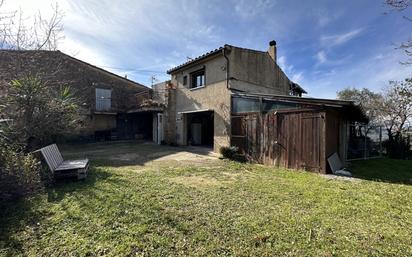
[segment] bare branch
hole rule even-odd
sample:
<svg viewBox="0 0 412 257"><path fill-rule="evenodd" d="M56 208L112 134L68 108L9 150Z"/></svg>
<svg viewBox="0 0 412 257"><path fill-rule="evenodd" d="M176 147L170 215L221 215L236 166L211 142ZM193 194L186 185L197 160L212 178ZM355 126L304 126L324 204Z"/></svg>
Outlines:
<svg viewBox="0 0 412 257"><path fill-rule="evenodd" d="M43 18L41 12L31 17L25 17L22 10L15 11L12 15L0 17L1 22L0 27L0 49L2 48L22 50L55 50L58 48L58 44L63 38L63 32L62 19L63 15L57 4L51 6L53 13L51 17L47 18ZM28 26L29 22L33 25Z"/></svg>
<svg viewBox="0 0 412 257"><path fill-rule="evenodd" d="M412 0L385 0L385 3L395 9L395 10L402 11L406 9L410 6L412 5Z"/></svg>
<svg viewBox="0 0 412 257"><path fill-rule="evenodd" d="M412 4L412 0L385 0L385 4L386 4L394 9L393 10L397 11L402 12L409 8ZM412 42L411 38L405 42L400 44L396 49L400 49L404 51L404 53L408 56L408 60L399 62L403 65L412 65ZM412 18L404 15L403 18L408 21L412 23Z"/></svg>

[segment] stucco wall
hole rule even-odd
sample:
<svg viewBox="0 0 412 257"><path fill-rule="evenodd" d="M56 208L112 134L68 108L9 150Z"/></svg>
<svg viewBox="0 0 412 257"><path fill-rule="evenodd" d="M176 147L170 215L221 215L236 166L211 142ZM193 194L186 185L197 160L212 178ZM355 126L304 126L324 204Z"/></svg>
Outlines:
<svg viewBox="0 0 412 257"><path fill-rule="evenodd" d="M231 88L251 93L261 93L272 94L287 95L289 91L289 79L270 56L269 53L247 49L232 47L229 55L230 65L229 69L230 73L229 77L230 77Z"/></svg>
<svg viewBox="0 0 412 257"><path fill-rule="evenodd" d="M175 125L176 129L175 138L177 144L183 145L187 144L186 117L182 112L201 110L214 110L214 150L217 151L223 146L228 146L230 143L229 130L230 132L230 93L226 86L225 60L223 56L219 56L199 64L176 74L172 75L172 84L176 86L175 95ZM206 85L203 88L189 89L190 81L190 72L205 68ZM188 82L186 86L183 85L183 76L188 76ZM168 125L173 127L173 124Z"/></svg>
<svg viewBox="0 0 412 257"><path fill-rule="evenodd" d="M167 141L183 145L187 144L187 134L186 115L181 112L201 110L214 110L214 150L218 151L220 147L230 145L230 120L231 104L230 93L232 89L239 90L251 93L258 93L287 95L289 91L289 80L283 72L270 56L267 52L256 51L252 50L239 48L230 46L228 48L227 55L229 59L229 69L226 65L226 60L223 55L218 53L172 73L172 78L171 83L176 88L171 90L174 95L174 99L169 99L168 114L169 112L169 121L167 127ZM205 76L206 84L203 88L190 89L191 82L190 73L205 68ZM187 85L183 85L184 76L187 76ZM230 91L227 87L226 79L229 78ZM226 73L228 69L229 74Z"/></svg>

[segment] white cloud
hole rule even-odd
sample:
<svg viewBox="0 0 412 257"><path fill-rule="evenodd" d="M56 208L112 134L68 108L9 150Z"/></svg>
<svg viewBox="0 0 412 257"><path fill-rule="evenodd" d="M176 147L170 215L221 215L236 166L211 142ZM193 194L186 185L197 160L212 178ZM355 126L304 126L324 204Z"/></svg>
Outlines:
<svg viewBox="0 0 412 257"><path fill-rule="evenodd" d="M297 83L300 84L301 84L304 78L303 76L303 72L297 72L299 73L294 73L291 78L292 81Z"/></svg>
<svg viewBox="0 0 412 257"><path fill-rule="evenodd" d="M318 7L313 10L313 15L315 19L317 25L322 28L323 27L325 27L332 23L341 17L343 13L334 9L332 13L328 10L324 8L320 8Z"/></svg>
<svg viewBox="0 0 412 257"><path fill-rule="evenodd" d="M316 55L316 57L318 61L318 63L322 64L326 62L327 61L327 57L325 51L319 51Z"/></svg>
<svg viewBox="0 0 412 257"><path fill-rule="evenodd" d="M320 40L323 45L332 46L340 45L348 42L361 34L364 30L363 28L359 28L357 29L351 30L351 31L340 34L330 35L325 35L321 36Z"/></svg>
<svg viewBox="0 0 412 257"><path fill-rule="evenodd" d="M288 65L287 61L285 56L281 56L277 59L277 63L282 70L286 73L291 80L295 82L300 84L303 80L304 79L302 71L297 71L293 65Z"/></svg>
<svg viewBox="0 0 412 257"><path fill-rule="evenodd" d="M275 1L271 0L256 0L252 1L244 0L239 0L235 1L235 10L238 15L245 19L252 18L263 13L270 8L275 4Z"/></svg>
<svg viewBox="0 0 412 257"><path fill-rule="evenodd" d="M399 60L403 58L403 53L395 51L394 49L389 47L379 49L379 58L377 58L375 53L365 57L362 61L352 63L346 66L340 66L339 69L325 70L318 70L308 75L303 78L302 84L309 93L309 96L325 98L336 98L336 92L347 87L367 88L374 91L380 91L387 85L389 80L403 80L404 78L411 77L412 73L410 67L399 64Z"/></svg>
<svg viewBox="0 0 412 257"><path fill-rule="evenodd" d="M202 14L205 9L213 13L212 9L218 6L208 2L183 0L176 1L130 0L117 1L105 0L56 0L65 15L63 19L65 39L59 47L59 49L80 59L102 67L122 67L126 69L111 70L121 75L128 71L133 70L133 78L142 83L150 82L151 73L139 71L148 67L160 76L168 77L165 73L171 64L183 62L186 56L197 56L209 50L211 41L215 47L219 46L223 40L219 38L219 27L214 26L213 21L206 20L207 16ZM50 5L56 1L44 0L6 0L2 10L15 10L21 8L27 16L31 15L40 10L46 16L51 10Z"/></svg>

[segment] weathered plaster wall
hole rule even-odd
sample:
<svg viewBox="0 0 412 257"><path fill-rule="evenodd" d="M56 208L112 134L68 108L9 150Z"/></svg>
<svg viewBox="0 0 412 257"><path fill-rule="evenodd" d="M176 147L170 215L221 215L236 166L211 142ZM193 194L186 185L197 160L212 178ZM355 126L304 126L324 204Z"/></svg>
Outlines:
<svg viewBox="0 0 412 257"><path fill-rule="evenodd" d="M230 65L229 69L230 73L229 77L230 77L231 88L251 93L261 93L272 94L287 95L289 91L289 79L275 62L269 54L270 53L247 49L232 47L229 55Z"/></svg>
<svg viewBox="0 0 412 257"><path fill-rule="evenodd" d="M229 91L226 87L226 75L225 71L226 67L224 56L217 56L181 72L172 75L172 84L176 86L175 95L175 124L176 129L175 136L176 143L184 145L187 144L186 132L186 121L185 116L182 112L208 109L214 111L214 150L217 151L223 146L228 146L230 143L229 130L230 132L230 95ZM190 81L190 72L205 68L206 86L194 89L189 89ZM183 85L183 77L187 75L188 81L187 86ZM173 124L168 125L173 127Z"/></svg>
<svg viewBox="0 0 412 257"><path fill-rule="evenodd" d="M110 130L116 128L116 115L93 115L92 117L92 121L94 130L99 131Z"/></svg>
<svg viewBox="0 0 412 257"><path fill-rule="evenodd" d="M227 55L229 59L229 67L227 67L226 60L222 54L213 55L201 61L195 63L173 73L171 82L176 88L171 90L174 98L169 99L168 114L169 118L168 120L166 141L184 145L187 144L187 130L185 115L181 112L200 110L214 110L214 150L218 151L221 146L228 146L230 143L230 115L231 107L230 90L238 90L251 93L258 93L287 95L289 91L289 80L287 77L267 52L257 51L229 46L227 50ZM190 73L205 68L206 86L201 88L191 89ZM187 75L187 85L183 85L183 77ZM230 91L227 87L227 77L229 80Z"/></svg>

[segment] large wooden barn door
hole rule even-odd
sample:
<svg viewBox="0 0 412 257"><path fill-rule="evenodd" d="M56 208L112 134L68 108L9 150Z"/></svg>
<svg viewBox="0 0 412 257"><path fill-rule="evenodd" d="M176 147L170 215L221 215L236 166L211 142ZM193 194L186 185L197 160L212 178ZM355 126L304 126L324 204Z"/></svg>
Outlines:
<svg viewBox="0 0 412 257"><path fill-rule="evenodd" d="M260 163L271 165L281 166L296 169L303 169L313 171L324 172L324 153L325 129L324 116L323 112L311 110L307 111L296 110L288 112L277 112L264 114L252 113L236 116L232 116L232 144L237 146L251 159Z"/></svg>
<svg viewBox="0 0 412 257"><path fill-rule="evenodd" d="M271 115L276 116L276 131L277 159L275 162L282 166L297 169L302 169L319 172L323 171L324 135L324 120L321 112L312 111L308 112L291 112L268 114Z"/></svg>
<svg viewBox="0 0 412 257"><path fill-rule="evenodd" d="M301 135L302 145L301 143L302 153L302 157L300 165L304 170L318 171L322 171L322 161L323 146L325 138L324 127L324 119L320 113L302 113L301 116L302 128Z"/></svg>

